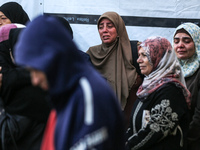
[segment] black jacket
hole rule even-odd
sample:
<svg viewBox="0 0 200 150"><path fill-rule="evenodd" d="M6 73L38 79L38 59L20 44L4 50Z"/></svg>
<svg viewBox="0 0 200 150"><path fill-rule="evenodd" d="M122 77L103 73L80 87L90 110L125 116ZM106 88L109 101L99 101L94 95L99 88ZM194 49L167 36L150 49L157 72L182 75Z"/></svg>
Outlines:
<svg viewBox="0 0 200 150"><path fill-rule="evenodd" d="M177 88L175 84L169 83L162 86L157 90L150 94L146 100L142 99L138 99L135 103L133 109L133 113L130 127L127 131L127 143L128 141L127 147L136 149L141 150L181 150L185 150L187 146L187 142L186 137L188 131L189 123L189 110L185 99L181 89Z"/></svg>

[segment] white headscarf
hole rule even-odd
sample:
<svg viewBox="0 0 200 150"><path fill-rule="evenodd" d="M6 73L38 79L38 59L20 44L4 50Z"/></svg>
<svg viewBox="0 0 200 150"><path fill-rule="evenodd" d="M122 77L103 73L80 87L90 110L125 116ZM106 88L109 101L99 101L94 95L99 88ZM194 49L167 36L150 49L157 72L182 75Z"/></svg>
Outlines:
<svg viewBox="0 0 200 150"><path fill-rule="evenodd" d="M190 58L185 60L178 59L181 65L182 70L184 75L184 77L188 77L193 75L198 69L200 65L200 29L196 24L190 23L186 23L179 25L176 29L174 33L174 34L173 38L175 36L177 31L181 29L183 29L187 31L193 40L195 47L195 51L196 51L194 55ZM174 47L174 44L173 45Z"/></svg>

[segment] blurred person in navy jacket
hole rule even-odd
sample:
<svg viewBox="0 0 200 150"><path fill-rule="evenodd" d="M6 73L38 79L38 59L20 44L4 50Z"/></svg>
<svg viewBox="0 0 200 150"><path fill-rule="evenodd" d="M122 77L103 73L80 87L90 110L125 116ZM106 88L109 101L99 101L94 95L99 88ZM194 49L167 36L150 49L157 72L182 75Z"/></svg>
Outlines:
<svg viewBox="0 0 200 150"><path fill-rule="evenodd" d="M54 108L51 113L44 137L41 150L52 149L60 150L67 149L87 149L110 150L120 150L124 149L124 120L122 112L117 99L114 93L106 81L101 76L82 56L71 38L69 33L59 21L53 17L49 16L39 16L33 20L21 34L15 50L16 63L27 68L31 71L33 85L38 86L49 91L50 97L50 102Z"/></svg>

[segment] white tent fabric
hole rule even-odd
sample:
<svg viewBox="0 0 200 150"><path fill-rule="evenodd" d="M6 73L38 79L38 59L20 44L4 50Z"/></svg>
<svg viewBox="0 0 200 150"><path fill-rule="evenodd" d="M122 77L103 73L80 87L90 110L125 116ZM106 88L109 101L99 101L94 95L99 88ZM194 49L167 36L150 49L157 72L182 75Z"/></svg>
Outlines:
<svg viewBox="0 0 200 150"><path fill-rule="evenodd" d="M0 5L6 2L11 1L15 1L22 5L22 6L28 14L31 20L40 14L46 13L57 14L67 14L68 16L76 14L93 16L94 15L100 15L107 11L114 11L120 14L119 15L127 17L132 16L132 20L130 20L130 24L126 25L126 26L130 40L137 40L142 41L148 37L155 35L159 35L165 37L170 41L172 41L172 35L176 26L165 25L167 26L159 26L159 22L152 22L148 23L149 20L144 19L143 22L136 23L136 25L131 25L131 23L135 24L134 17L145 17L160 18L166 20L169 18L172 19L188 19L192 19L198 26L200 22L200 5L199 0L192 0L188 1L184 0L169 0L165 1L161 0L149 0L151 1L143 0L88 0L82 1L84 0L0 0ZM90 22L90 18L87 17L81 18L68 17L67 19L70 23L72 27L74 34L74 40L77 44L80 50L86 51L90 47L101 43L97 29L96 24ZM81 21L87 23L77 23L72 19L82 19ZM140 25L144 23L151 24L153 25ZM149 19L152 21L155 19Z"/></svg>

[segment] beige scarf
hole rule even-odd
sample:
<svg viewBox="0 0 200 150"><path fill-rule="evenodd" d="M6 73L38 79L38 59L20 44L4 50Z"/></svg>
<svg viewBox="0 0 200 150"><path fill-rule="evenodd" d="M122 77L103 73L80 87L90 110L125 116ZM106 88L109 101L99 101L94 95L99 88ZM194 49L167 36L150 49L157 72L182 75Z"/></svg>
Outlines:
<svg viewBox="0 0 200 150"><path fill-rule="evenodd" d="M98 21L98 27L102 18L106 18L113 22L114 25L118 34L118 36L114 43L109 44L111 45L106 45L103 43L100 45L95 46L88 48L90 49L86 52L90 55L91 60L93 64L100 73L105 77L112 87L121 103L122 108L123 110L125 106L129 95L129 92L131 88L134 84L136 80L137 76L137 73L135 68L132 64L132 54L130 42L123 19L116 13L114 12L107 12L100 16L100 17Z"/></svg>

